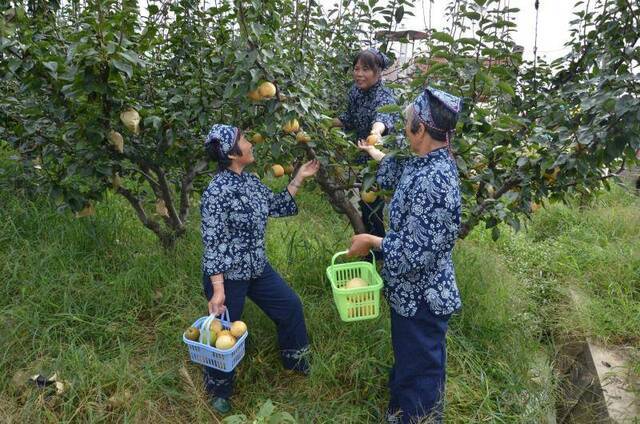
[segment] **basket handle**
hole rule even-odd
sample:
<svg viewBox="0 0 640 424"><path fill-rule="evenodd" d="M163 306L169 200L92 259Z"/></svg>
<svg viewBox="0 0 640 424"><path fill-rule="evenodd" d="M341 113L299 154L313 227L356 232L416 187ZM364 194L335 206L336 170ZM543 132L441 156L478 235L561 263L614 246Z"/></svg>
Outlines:
<svg viewBox="0 0 640 424"><path fill-rule="evenodd" d="M342 255L346 255L348 251L344 250L346 251L341 251L334 254L332 258L331 263L332 266L335 265L335 261L337 257ZM370 250L372 260L372 264L374 265L374 268L376 265L374 252L371 250Z"/></svg>
<svg viewBox="0 0 640 424"><path fill-rule="evenodd" d="M200 330L200 343L209 345L210 343L211 335L209 329L211 322L215 320L218 315L221 317L220 321L230 324L230 320L228 310L226 307L224 313L216 315L212 314L208 316L202 324Z"/></svg>

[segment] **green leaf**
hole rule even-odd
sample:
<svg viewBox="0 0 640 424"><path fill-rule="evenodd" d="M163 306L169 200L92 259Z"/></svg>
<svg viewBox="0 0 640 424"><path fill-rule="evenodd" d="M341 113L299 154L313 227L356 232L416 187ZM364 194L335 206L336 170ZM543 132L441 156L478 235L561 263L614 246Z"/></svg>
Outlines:
<svg viewBox="0 0 640 424"><path fill-rule="evenodd" d="M501 81L497 83L497 87L503 92L510 95L511 97L515 96L515 92L512 86L504 81Z"/></svg>
<svg viewBox="0 0 640 424"><path fill-rule="evenodd" d="M251 70L250 68L250 72L252 79L250 80L254 83L257 83L260 79L262 74L259 69L252 68Z"/></svg>
<svg viewBox="0 0 640 424"><path fill-rule="evenodd" d="M58 65L58 63L53 61L49 61L51 62L44 62L43 65L46 69L50 70L53 74L57 73Z"/></svg>
<svg viewBox="0 0 640 424"><path fill-rule="evenodd" d="M465 16L472 20L476 21L480 19L481 17L480 13L471 11L469 12L467 12L463 13L463 16Z"/></svg>
<svg viewBox="0 0 640 424"><path fill-rule="evenodd" d="M492 239L493 241L497 241L500 236L500 230L498 226L492 228L492 235L491 233Z"/></svg>
<svg viewBox="0 0 640 424"><path fill-rule="evenodd" d="M146 118L145 118L143 122L144 123L144 127L147 128L150 126L157 130L161 127L162 120L160 117L156 116L150 116Z"/></svg>
<svg viewBox="0 0 640 424"><path fill-rule="evenodd" d="M396 104L389 104L391 105L386 105L378 108L377 111L381 113L398 113L402 112L402 107Z"/></svg>
<svg viewBox="0 0 640 424"><path fill-rule="evenodd" d="M404 15L404 13L405 11L403 6L400 6L395 12L395 17L396 23L400 23Z"/></svg>
<svg viewBox="0 0 640 424"><path fill-rule="evenodd" d="M275 408L271 400L268 400L263 403L257 415L257 418L266 418L270 417L273 413L275 409Z"/></svg>
<svg viewBox="0 0 640 424"><path fill-rule="evenodd" d="M447 33L438 31L434 31L432 35L432 38L437 40L443 42L450 44L453 44L455 40L452 36Z"/></svg>
<svg viewBox="0 0 640 424"><path fill-rule="evenodd" d="M270 424L296 424L297 422L293 416L287 412L283 411L275 414L270 418L269 423Z"/></svg>
<svg viewBox="0 0 640 424"><path fill-rule="evenodd" d="M133 68L131 64L127 62L125 62L115 58L111 58L111 64L118 70L125 73L129 79L130 78L131 78L133 74Z"/></svg>
<svg viewBox="0 0 640 424"><path fill-rule="evenodd" d="M136 52L129 50L123 50L118 54L131 63L135 65L135 64L139 64L140 62L139 58Z"/></svg>
<svg viewBox="0 0 640 424"><path fill-rule="evenodd" d="M236 415L230 416L223 419L222 422L224 424L247 424L248 422L248 418L243 414L238 414Z"/></svg>

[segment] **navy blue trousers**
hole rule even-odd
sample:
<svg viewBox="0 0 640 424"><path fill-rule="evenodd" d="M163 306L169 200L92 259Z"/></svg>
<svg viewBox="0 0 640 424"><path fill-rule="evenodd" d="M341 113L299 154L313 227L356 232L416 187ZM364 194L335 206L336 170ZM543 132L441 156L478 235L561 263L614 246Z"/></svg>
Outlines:
<svg viewBox="0 0 640 424"><path fill-rule="evenodd" d="M247 296L276 324L282 362L285 368L307 373L309 369L308 355L309 345L301 300L295 292L286 283L276 271L267 263L263 272L259 277L249 280L226 280L224 284L225 292L225 305L229 312L230 321L240 320ZM224 372L208 367L204 367L204 387L210 395L224 398L228 398L232 395L235 370L231 372ZM211 299L213 291L209 277L203 274L203 287L206 299Z"/></svg>
<svg viewBox="0 0 640 424"><path fill-rule="evenodd" d="M389 380L390 398L388 414L396 417L396 421L403 423L433 422L442 423L446 365L446 334L450 315L440 316L433 314L427 306L423 305L413 317L404 317L391 310L391 332L395 363L391 371Z"/></svg>

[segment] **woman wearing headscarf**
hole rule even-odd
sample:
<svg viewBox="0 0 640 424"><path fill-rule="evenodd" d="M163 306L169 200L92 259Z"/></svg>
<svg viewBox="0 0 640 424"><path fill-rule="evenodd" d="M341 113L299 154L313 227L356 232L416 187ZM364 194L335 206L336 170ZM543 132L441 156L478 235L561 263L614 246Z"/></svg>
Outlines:
<svg viewBox="0 0 640 424"><path fill-rule="evenodd" d="M459 232L461 213L461 198L456 164L450 151L450 143L462 105L462 99L437 89L427 88L405 111L406 118L405 133L413 155L404 159L387 156L375 147L360 143L359 147L380 163L376 179L380 186L395 191L389 207L390 225L385 238L369 234L354 235L349 255L363 256L372 248L381 248L385 258L382 274L384 282L384 294L390 306L392 342L395 361L389 379L390 398L388 413L389 422L398 423L420 422L427 417L439 423L442 419L446 363L446 351L445 338L450 316L462 306L455 278L452 251Z"/></svg>
<svg viewBox="0 0 640 424"><path fill-rule="evenodd" d="M396 100L392 91L385 86L380 73L391 65L391 60L384 54L376 49L370 48L359 53L353 61L353 73L354 83L348 94L347 110L334 120L334 126L341 127L348 131L355 131L357 140L365 139L371 135L379 139L394 129L394 124L398 117L397 114L383 113L376 110L382 106L396 104ZM370 204L360 200L359 204L365 229L368 233L383 237L385 233L383 217L383 210L384 202L380 197ZM366 162L366 156L358 159L359 164Z"/></svg>
<svg viewBox="0 0 640 424"><path fill-rule="evenodd" d="M227 309L231 321L240 319L247 296L276 324L282 362L285 368L307 374L309 370L307 355L309 346L302 306L300 299L268 262L265 251L265 233L268 217L283 217L297 214L297 206L293 198L305 179L314 175L320 169L317 160L303 164L285 190L275 194L255 176L244 171L245 167L254 162L253 147L238 128L228 125L217 124L212 127L205 141L205 150L209 158L218 162L218 172L212 179L201 198L201 229L204 248L202 263L204 292L208 302L209 314L220 315ZM231 409L229 401L233 388L234 371L228 373L205 367L204 378L205 387L212 399L212 405L218 412L225 413Z"/></svg>

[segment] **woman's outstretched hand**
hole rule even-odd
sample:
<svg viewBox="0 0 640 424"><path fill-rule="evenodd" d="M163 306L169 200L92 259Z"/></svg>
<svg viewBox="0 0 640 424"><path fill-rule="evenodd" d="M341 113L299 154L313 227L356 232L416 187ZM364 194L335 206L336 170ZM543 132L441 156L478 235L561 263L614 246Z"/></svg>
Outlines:
<svg viewBox="0 0 640 424"><path fill-rule="evenodd" d="M312 176L316 174L319 169L320 165L319 161L317 160L310 160L312 161L307 162L300 167L298 171L298 174L301 178L305 179Z"/></svg>
<svg viewBox="0 0 640 424"><path fill-rule="evenodd" d="M370 155L370 157L377 161L380 161L385 155L383 152L378 149L373 145L369 145L366 140L359 140L357 145L358 149L359 149L366 152Z"/></svg>

